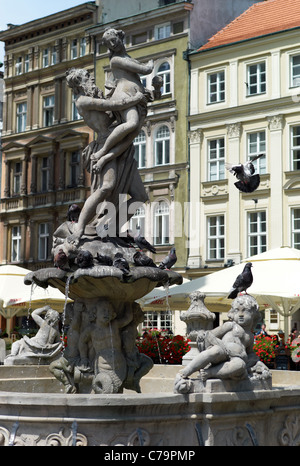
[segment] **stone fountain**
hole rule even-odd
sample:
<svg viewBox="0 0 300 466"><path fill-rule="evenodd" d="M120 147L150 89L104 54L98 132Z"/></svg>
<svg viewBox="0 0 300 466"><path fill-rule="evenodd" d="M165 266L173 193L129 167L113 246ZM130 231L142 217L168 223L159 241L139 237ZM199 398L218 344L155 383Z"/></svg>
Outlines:
<svg viewBox="0 0 300 466"><path fill-rule="evenodd" d="M25 284L57 288L67 296L62 319L63 331L67 338L66 347L57 338L57 317L47 307L34 312L40 329L36 337L19 342L0 370L0 445L48 446L109 446L113 456L113 446L149 446L153 459L159 459L155 452L162 452L165 446L175 448L217 445L299 445L300 431L300 387L272 387L272 373L254 356L252 328L258 318L258 305L250 295L243 295L234 300L226 323L213 329L214 315L204 305L205 296L198 293L191 294L191 306L182 316L191 340L191 352L184 359L182 366L153 368L152 360L138 351L135 344L138 324L143 321L143 313L136 301L156 287L182 283L182 277L165 265L156 266L146 253L137 254L137 249L150 248L144 238L134 238L127 229L127 222L139 206L148 200L133 155L133 140L139 133L147 113L147 102L159 97L160 80L153 79L153 90L144 89L138 75L152 73L153 63L142 64L130 58L124 49L124 32L111 29L104 33L103 40L110 52L110 63L115 82L108 96L104 96L86 70L71 69L67 73L67 82L74 92L79 113L98 136L83 152L84 163L91 176L91 193L81 211L75 204L69 209L66 221L55 231L53 239L54 267L29 273L25 278ZM68 297L74 302L67 304Z"/></svg>

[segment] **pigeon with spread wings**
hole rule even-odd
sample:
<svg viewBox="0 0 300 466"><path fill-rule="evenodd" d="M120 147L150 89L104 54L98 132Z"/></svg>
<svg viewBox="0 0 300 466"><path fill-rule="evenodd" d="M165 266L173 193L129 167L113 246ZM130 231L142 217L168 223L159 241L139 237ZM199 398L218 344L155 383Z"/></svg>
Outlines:
<svg viewBox="0 0 300 466"><path fill-rule="evenodd" d="M256 174L253 162L265 154L259 154L259 155L246 162L245 164L235 164L225 163L225 168L235 175L238 180L235 185L241 192L250 193L256 190L260 183L260 176L257 172Z"/></svg>

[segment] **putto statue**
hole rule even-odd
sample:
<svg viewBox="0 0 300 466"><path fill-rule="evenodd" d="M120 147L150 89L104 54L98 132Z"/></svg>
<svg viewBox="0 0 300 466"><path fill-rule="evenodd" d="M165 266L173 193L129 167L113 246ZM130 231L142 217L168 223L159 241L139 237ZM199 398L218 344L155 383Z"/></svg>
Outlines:
<svg viewBox="0 0 300 466"><path fill-rule="evenodd" d="M208 331L199 330L197 337L197 342L199 353L190 361L188 365L179 371L175 380L175 392L182 393L188 393L195 390L195 381L198 386L205 385L206 379L215 379L239 381L247 379L270 378L270 372L266 366L261 362L253 350L254 336L252 331L259 319L260 314L257 302L252 296L245 294L236 298L233 302L228 315L229 320L220 326ZM198 375L196 379L188 378L197 371ZM203 384L197 384L199 380Z"/></svg>

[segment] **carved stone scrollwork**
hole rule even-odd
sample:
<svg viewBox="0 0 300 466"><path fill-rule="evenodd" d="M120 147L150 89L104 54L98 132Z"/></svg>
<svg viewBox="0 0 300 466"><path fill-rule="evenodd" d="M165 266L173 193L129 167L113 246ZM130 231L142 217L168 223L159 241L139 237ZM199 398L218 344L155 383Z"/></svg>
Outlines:
<svg viewBox="0 0 300 466"><path fill-rule="evenodd" d="M287 416L284 425L283 429L279 432L279 436L278 438L280 447L281 446L300 446L300 419L299 415L293 414L294 415Z"/></svg>
<svg viewBox="0 0 300 466"><path fill-rule="evenodd" d="M229 124L227 125L227 129L228 137L231 138L239 138L241 134L242 126L240 122L235 123Z"/></svg>
<svg viewBox="0 0 300 466"><path fill-rule="evenodd" d="M275 115L268 117L269 127L270 130L273 131L278 130L282 130L283 128L284 120L284 116L280 114L279 115Z"/></svg>
<svg viewBox="0 0 300 466"><path fill-rule="evenodd" d="M76 432L76 436L75 445L74 444L73 432L69 436L65 436L65 430L64 428L59 431L59 433L53 433L49 435L46 439L46 446L86 446L88 445L88 441L86 437L82 434Z"/></svg>
<svg viewBox="0 0 300 466"><path fill-rule="evenodd" d="M188 136L190 141L190 144L194 144L201 143L203 135L203 130L199 128L198 129L191 131L188 132Z"/></svg>

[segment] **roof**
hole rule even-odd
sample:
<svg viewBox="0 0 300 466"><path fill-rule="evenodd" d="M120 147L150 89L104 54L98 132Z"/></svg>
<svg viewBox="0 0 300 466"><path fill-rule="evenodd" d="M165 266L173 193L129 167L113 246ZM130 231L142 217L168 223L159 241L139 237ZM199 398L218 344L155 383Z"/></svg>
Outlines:
<svg viewBox="0 0 300 466"><path fill-rule="evenodd" d="M300 0L265 0L265 1L254 4L243 13L209 39L208 42L197 50L202 51L242 41L256 38L262 36L287 30L300 27Z"/></svg>

